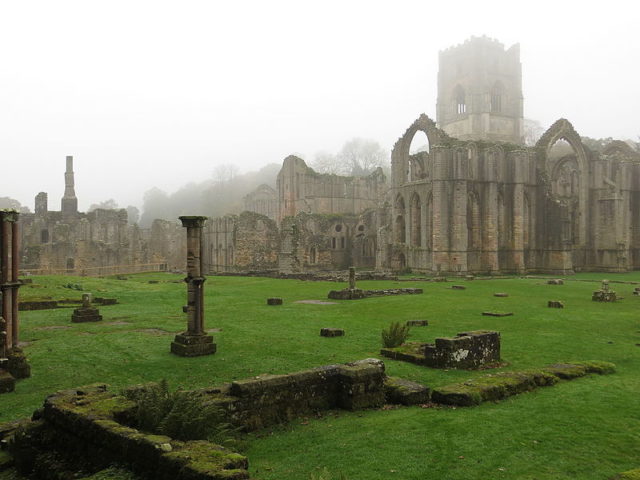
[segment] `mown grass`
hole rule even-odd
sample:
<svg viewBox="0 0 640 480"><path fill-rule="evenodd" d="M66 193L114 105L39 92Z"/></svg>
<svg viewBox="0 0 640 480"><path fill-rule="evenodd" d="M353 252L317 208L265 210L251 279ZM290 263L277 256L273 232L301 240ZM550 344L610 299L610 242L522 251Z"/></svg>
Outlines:
<svg viewBox="0 0 640 480"><path fill-rule="evenodd" d="M360 288L422 287L425 294L376 298L325 305L295 304L295 300L324 299L334 283L240 277L211 277L206 284L206 327L217 329L218 354L185 360L168 353L172 335L184 329L185 285L176 274L131 275L128 280L63 277L34 277L34 285L21 288L21 298L80 298L81 292L61 287L75 282L96 296L117 297L119 305L100 307L104 320L96 324L71 324L71 309L22 312L22 339L33 370L32 378L18 382L15 393L0 396L0 421L27 416L53 391L99 381L116 387L166 378L172 387L194 388L265 373L285 373L326 364L379 356L381 330L392 322L427 318L430 326L412 328L410 340L425 341L467 330L500 330L502 337L502 359L509 364L498 371L528 369L563 361L602 360L617 364L617 374L603 376L595 375L474 408L404 408L358 412L335 412L250 435L248 452L253 477L265 480L300 480L325 469L351 480L412 479L602 479L640 465L640 320L640 298L631 296L632 284L610 284L624 299L611 305L591 302L591 293L600 283L578 280L601 280L601 274L581 274L556 287L541 279L458 280L467 290L451 290L451 283L399 282L358 282ZM487 372L443 371L385 359L388 373L435 387L458 382ZM321 327L338 327L346 329L345 337L325 338L318 336ZM640 273L605 275L609 280L640 281ZM486 310L515 312L509 317L480 316ZM266 297L283 296L284 306L266 306ZM547 300L563 300L566 309L547 309ZM493 292L508 292L510 297L496 298Z"/></svg>

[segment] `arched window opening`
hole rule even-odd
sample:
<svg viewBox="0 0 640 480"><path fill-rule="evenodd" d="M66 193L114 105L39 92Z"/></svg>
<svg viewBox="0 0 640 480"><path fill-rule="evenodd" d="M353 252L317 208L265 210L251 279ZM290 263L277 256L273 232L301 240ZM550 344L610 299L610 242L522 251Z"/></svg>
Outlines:
<svg viewBox="0 0 640 480"><path fill-rule="evenodd" d="M528 196L525 195L524 198L523 226L523 245L526 250L530 247L531 231L531 224L530 226L531 218L530 204L529 201Z"/></svg>
<svg viewBox="0 0 640 480"><path fill-rule="evenodd" d="M459 85L454 89L454 98L455 110L458 115L462 115L466 113L467 109L466 104L466 98L464 89Z"/></svg>
<svg viewBox="0 0 640 480"><path fill-rule="evenodd" d="M336 238L334 237L332 237L332 249L336 249Z"/></svg>
<svg viewBox="0 0 640 480"><path fill-rule="evenodd" d="M504 88L500 82L496 82L491 91L490 111L493 113L498 113L502 112L503 104Z"/></svg>
<svg viewBox="0 0 640 480"><path fill-rule="evenodd" d="M396 242L399 243L403 244L406 242L405 235L405 220L403 215L398 215L396 218L395 224L396 230Z"/></svg>
<svg viewBox="0 0 640 480"><path fill-rule="evenodd" d="M66 262L66 269L71 271L74 270L75 266L75 262L73 258L68 258Z"/></svg>
<svg viewBox="0 0 640 480"><path fill-rule="evenodd" d="M316 247L311 247L309 255L309 263L312 264L312 265L317 263L317 251Z"/></svg>
<svg viewBox="0 0 640 480"><path fill-rule="evenodd" d="M476 194L470 194L468 200L467 220L468 232L468 245L470 250L480 250L482 241L481 220L480 209L478 200Z"/></svg>
<svg viewBox="0 0 640 480"><path fill-rule="evenodd" d="M46 229L42 229L41 232L41 243L48 243L49 241L49 231Z"/></svg>
<svg viewBox="0 0 640 480"><path fill-rule="evenodd" d="M549 160L557 160L568 155L576 154L574 150L570 143L562 138L558 140L549 148L547 156Z"/></svg>
<svg viewBox="0 0 640 480"><path fill-rule="evenodd" d="M426 203L426 230L425 234L426 246L429 250L433 250L433 220L432 195L429 196Z"/></svg>

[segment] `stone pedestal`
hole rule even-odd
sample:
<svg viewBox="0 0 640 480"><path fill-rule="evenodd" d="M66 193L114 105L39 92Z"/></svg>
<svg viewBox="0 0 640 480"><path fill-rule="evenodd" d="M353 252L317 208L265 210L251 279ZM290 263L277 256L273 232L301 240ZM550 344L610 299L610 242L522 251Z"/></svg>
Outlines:
<svg viewBox="0 0 640 480"><path fill-rule="evenodd" d="M74 310L71 319L72 323L96 322L101 321L103 317L99 314L99 310L97 308L87 307L89 308L81 307Z"/></svg>
<svg viewBox="0 0 640 480"><path fill-rule="evenodd" d="M204 330L204 284L206 280L202 274L202 228L207 217L199 216L180 216L183 227L187 228L187 276L184 280L187 284L187 304L185 309L187 316L187 331L177 335L171 345L171 353L181 356L191 357L216 353L216 345L213 341L213 336L206 334Z"/></svg>
<svg viewBox="0 0 640 480"><path fill-rule="evenodd" d="M93 322L101 321L102 317L99 313L99 309L92 307L91 300L91 294L87 293L82 295L82 307L75 309L72 315L72 322L76 323Z"/></svg>
<svg viewBox="0 0 640 480"><path fill-rule="evenodd" d="M171 353L181 356L188 357L198 356L212 354L216 352L217 347L215 343L213 343L213 336L204 334L198 335L190 335L186 332L181 334L176 335L174 340L171 344Z"/></svg>

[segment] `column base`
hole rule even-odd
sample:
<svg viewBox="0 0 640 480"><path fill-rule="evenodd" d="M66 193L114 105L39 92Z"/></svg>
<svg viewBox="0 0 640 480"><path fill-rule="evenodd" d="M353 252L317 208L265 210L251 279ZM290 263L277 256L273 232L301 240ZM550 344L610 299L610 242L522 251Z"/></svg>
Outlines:
<svg viewBox="0 0 640 480"><path fill-rule="evenodd" d="M171 344L171 353L179 356L190 357L214 354L216 351L217 346L213 341L213 336L204 334L198 335L191 335L184 333L175 336L174 340Z"/></svg>
<svg viewBox="0 0 640 480"><path fill-rule="evenodd" d="M9 372L0 369L0 394L14 391L15 387L15 379Z"/></svg>
<svg viewBox="0 0 640 480"><path fill-rule="evenodd" d="M75 309L72 315L71 321L74 323L96 322L102 320L102 316L99 314L99 310L95 308L89 308L84 307Z"/></svg>

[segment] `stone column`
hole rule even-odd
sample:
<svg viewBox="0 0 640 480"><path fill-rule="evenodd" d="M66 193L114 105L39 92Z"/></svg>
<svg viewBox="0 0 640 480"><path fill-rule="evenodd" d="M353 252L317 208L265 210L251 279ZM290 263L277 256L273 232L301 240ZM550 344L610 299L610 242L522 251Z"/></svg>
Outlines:
<svg viewBox="0 0 640 480"><path fill-rule="evenodd" d="M447 147L436 145L431 149L434 159L432 189L432 207L433 211L432 232L432 270L438 272L442 271L446 273L450 269L449 246L449 220L450 200L447 190L447 165L451 160L451 151Z"/></svg>
<svg viewBox="0 0 640 480"><path fill-rule="evenodd" d="M0 290L2 294L2 307L1 314L4 321L4 348L8 355L18 343L19 328L18 323L18 289L20 285L18 278L19 269L18 234L18 212L11 210L0 211Z"/></svg>
<svg viewBox="0 0 640 480"><path fill-rule="evenodd" d="M185 310L187 314L187 331L177 335L171 345L171 352L177 355L189 357L212 354L216 352L216 346L211 335L207 335L204 330L204 292L203 287L205 279L202 273L202 265L203 261L202 252L202 228L207 217L199 216L180 216L181 224L187 228L187 276L184 280L187 284L187 305Z"/></svg>
<svg viewBox="0 0 640 480"><path fill-rule="evenodd" d="M349 289L351 290L355 290L356 288L356 282L355 267L349 267Z"/></svg>
<svg viewBox="0 0 640 480"><path fill-rule="evenodd" d="M513 153L513 157L511 159L514 163L513 208L513 234L512 241L513 255L512 259L515 270L519 273L524 273L525 269L524 246L524 230L527 226L524 225L524 186L528 164L525 152L518 151Z"/></svg>

